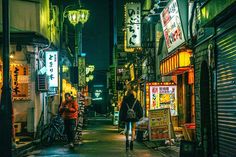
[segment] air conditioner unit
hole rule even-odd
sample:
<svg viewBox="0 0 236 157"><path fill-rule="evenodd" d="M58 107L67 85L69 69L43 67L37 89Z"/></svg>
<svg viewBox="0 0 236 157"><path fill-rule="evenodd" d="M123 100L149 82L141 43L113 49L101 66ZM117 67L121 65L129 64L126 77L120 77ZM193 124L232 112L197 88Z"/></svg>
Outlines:
<svg viewBox="0 0 236 157"><path fill-rule="evenodd" d="M38 91L43 92L49 91L48 90L49 85L47 84L49 84L48 77L46 74L38 74L37 77Z"/></svg>

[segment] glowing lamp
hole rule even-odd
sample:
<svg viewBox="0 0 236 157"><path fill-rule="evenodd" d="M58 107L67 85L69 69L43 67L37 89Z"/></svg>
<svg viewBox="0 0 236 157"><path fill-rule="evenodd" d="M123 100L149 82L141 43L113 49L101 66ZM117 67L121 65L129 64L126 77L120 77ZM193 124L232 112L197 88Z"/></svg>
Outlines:
<svg viewBox="0 0 236 157"><path fill-rule="evenodd" d="M82 24L86 23L89 17L89 10L85 9L78 9L77 11L77 15L79 19L79 22L83 23Z"/></svg>
<svg viewBox="0 0 236 157"><path fill-rule="evenodd" d="M78 14L76 10L72 10L68 11L68 18L71 24L75 26L75 25L79 23L79 18Z"/></svg>

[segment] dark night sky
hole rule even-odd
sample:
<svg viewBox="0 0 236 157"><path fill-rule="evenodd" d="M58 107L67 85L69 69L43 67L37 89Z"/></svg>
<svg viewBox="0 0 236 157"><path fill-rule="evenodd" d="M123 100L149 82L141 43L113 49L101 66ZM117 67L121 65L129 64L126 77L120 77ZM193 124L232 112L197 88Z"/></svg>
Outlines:
<svg viewBox="0 0 236 157"><path fill-rule="evenodd" d="M84 24L83 33L83 50L86 54L86 60L87 64L94 64L96 70L107 70L109 66L109 38L110 34L109 30L109 0L81 0L82 5L86 8L90 10L90 16L88 22Z"/></svg>

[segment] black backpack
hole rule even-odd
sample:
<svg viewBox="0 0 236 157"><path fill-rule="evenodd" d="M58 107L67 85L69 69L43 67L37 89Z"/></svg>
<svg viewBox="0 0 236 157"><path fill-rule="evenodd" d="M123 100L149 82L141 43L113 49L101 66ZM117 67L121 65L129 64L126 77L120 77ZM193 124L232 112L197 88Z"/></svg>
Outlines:
<svg viewBox="0 0 236 157"><path fill-rule="evenodd" d="M138 99L136 99L133 104L131 108L129 108L129 106L126 102L127 108L127 119L136 119L136 114L134 110L133 109L137 100Z"/></svg>

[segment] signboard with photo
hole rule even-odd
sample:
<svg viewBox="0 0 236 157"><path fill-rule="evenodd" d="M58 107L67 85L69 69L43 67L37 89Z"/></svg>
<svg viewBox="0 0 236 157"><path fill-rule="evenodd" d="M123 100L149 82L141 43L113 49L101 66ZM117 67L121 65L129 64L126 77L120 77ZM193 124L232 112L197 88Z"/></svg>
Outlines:
<svg viewBox="0 0 236 157"><path fill-rule="evenodd" d="M172 0L163 10L160 15L162 25L165 39L168 51L169 52L170 52L180 45L185 42L185 39L182 25L178 7L177 0Z"/></svg>
<svg viewBox="0 0 236 157"><path fill-rule="evenodd" d="M173 127L171 124L170 108L163 108L161 109L149 110L149 139L150 141L165 140L169 140L174 137Z"/></svg>
<svg viewBox="0 0 236 157"><path fill-rule="evenodd" d="M147 91L148 93L149 98L147 99L150 101L146 103L150 104L150 110L162 108L170 108L171 116L176 116L177 114L177 89L176 85L165 85L167 86L161 85L149 85L149 91Z"/></svg>

